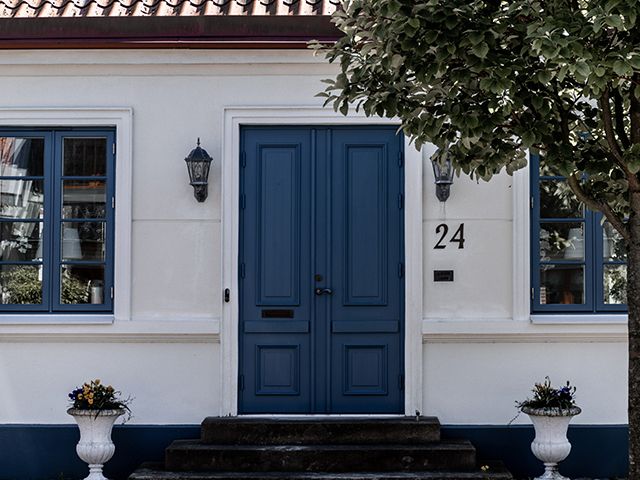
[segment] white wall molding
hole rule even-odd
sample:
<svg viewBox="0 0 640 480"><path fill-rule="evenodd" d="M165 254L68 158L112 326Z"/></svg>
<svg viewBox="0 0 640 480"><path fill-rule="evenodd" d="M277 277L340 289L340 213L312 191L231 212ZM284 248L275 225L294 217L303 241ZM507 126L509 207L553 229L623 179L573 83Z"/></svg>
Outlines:
<svg viewBox="0 0 640 480"><path fill-rule="evenodd" d="M87 66L110 65L130 65L134 66L145 65L200 65L204 66L215 65L229 65L280 64L327 65L324 55L315 55L312 50L297 49L263 50L242 50L242 55L236 50L178 50L174 49L156 50L102 50L98 56L95 51L87 50L38 50L22 51L19 56L13 51L0 51L0 65L35 65L39 66L54 65L74 65Z"/></svg>
<svg viewBox="0 0 640 480"><path fill-rule="evenodd" d="M238 361L238 273L237 269L239 250L238 240L239 226L238 198L239 190L240 125L386 125L400 125L397 121L355 114L346 117L329 109L318 106L284 107L275 106L271 107L226 107L223 114L222 205L223 240L222 244L223 272L223 288L231 288L231 302L223 304L223 318L221 334L222 368L221 415L237 415ZM417 410L422 410L422 352L421 331L423 274L422 249L422 166L421 155L405 141L405 263L406 267L405 312L405 412L412 414Z"/></svg>
<svg viewBox="0 0 640 480"><path fill-rule="evenodd" d="M218 343L220 338L220 320L215 318L205 320L145 321L117 322L112 325L106 324L80 325L76 324L62 325L14 325L0 327L0 343L112 343Z"/></svg>
<svg viewBox="0 0 640 480"><path fill-rule="evenodd" d="M45 107L41 108L0 108L0 126L23 127L116 127L116 187L114 273L114 312L115 320L129 320L131 313L131 259L132 205L132 157L133 139L132 124L133 110L127 107L98 107L68 108ZM29 321L29 316L25 315L25 320ZM3 320L0 315L0 325Z"/></svg>
<svg viewBox="0 0 640 480"><path fill-rule="evenodd" d="M476 319L468 321L459 321L447 319L423 319L422 326L422 337L423 343L569 343L623 343L627 341L627 325L622 323L560 324L556 323L540 324L532 324L528 322L517 322L510 319Z"/></svg>

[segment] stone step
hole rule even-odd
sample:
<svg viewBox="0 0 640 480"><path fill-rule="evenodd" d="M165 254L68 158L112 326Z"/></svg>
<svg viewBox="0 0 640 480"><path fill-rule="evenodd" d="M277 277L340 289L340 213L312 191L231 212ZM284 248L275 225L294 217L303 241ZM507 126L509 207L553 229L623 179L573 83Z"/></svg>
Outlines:
<svg viewBox="0 0 640 480"><path fill-rule="evenodd" d="M202 422L201 439L202 443L217 444L254 445L353 444L363 445L385 443L408 444L421 444L435 442L440 439L440 424L437 417L422 417L370 418L333 418L329 417L309 418L279 418L267 419L263 418L209 417Z"/></svg>
<svg viewBox="0 0 640 480"><path fill-rule="evenodd" d="M394 472L436 471L447 470L460 471L473 470L476 466L475 448L467 441L450 441L419 445L399 445L395 444L373 445L228 445L203 444L197 440L181 440L173 442L165 451L165 469L171 471L247 472Z"/></svg>
<svg viewBox="0 0 640 480"><path fill-rule="evenodd" d="M242 472L176 472L166 471L156 466L143 467L132 474L128 480L514 480L503 464L489 464L487 470L458 471L382 472L340 473L317 472L313 473L279 472L258 473Z"/></svg>

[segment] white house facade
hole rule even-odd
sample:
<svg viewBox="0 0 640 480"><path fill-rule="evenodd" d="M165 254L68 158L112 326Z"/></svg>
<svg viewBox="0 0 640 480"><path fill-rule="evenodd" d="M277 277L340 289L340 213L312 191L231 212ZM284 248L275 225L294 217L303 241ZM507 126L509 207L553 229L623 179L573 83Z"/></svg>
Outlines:
<svg viewBox="0 0 640 480"><path fill-rule="evenodd" d="M447 202L437 200L431 163L397 132L397 121L336 113L315 96L337 69L304 47L305 31L295 38L254 37L139 39L132 34L115 46L103 31L93 45L83 31L72 39L52 28L46 40L20 31L22 22L74 20L24 3L0 3L0 25L12 27L0 35L0 179L2 235L0 249L0 478L44 478L81 471L74 450L76 429L67 413L67 393L86 380L99 378L133 397L131 421L115 430L114 472L124 476L143 461L159 457L170 439L191 436L206 416L268 415L437 415L445 435L470 437L479 451L504 460L513 472L529 473L537 465L528 448L533 432L525 415L515 419L514 401L526 398L533 384L549 376L556 385L571 380L583 413L572 422L573 454L566 463L570 474L595 476L622 475L626 468L627 329L624 309L597 307L617 302L601 275L620 264L608 249L609 263L586 251L602 232L580 214L568 216L566 229L579 230L582 252L552 254L560 270L575 269L568 292L558 299L559 280L538 275L554 261L539 258L541 225L539 179L527 169L482 183L456 177ZM212 158L207 199L196 201L184 161L198 140ZM207 1L210 17L282 16L288 2L264 2L276 10L257 13L258 2L228 1L222 15ZM300 0L286 20L294 24L301 15L326 17L335 5ZM88 2L82 17L101 15L98 3ZM27 281L35 283L35 297L19 297Z"/></svg>

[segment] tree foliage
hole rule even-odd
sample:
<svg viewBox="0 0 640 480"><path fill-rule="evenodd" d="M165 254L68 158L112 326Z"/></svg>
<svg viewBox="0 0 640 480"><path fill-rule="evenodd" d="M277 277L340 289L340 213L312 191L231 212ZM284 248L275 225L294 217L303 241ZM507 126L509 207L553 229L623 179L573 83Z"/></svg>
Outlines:
<svg viewBox="0 0 640 480"><path fill-rule="evenodd" d="M538 148L543 154L545 163L558 173L569 177L572 188L587 206L604 212L617 229L628 239L622 219L629 215L628 187L640 188L636 175L640 170L640 30L637 22L640 0L556 0L552 1L521 0L509 1L487 0L346 0L333 19L345 36L325 50L329 61L340 63L340 72L321 95L344 115L352 105L368 114L401 118L403 131L413 139L418 148L428 141L438 146L436 160L449 153L458 170L485 181L504 168L509 174L526 165L525 148Z"/></svg>
<svg viewBox="0 0 640 480"><path fill-rule="evenodd" d="M334 16L334 22L345 35L332 46L314 45L340 66L338 75L320 95L337 110L346 115L350 108L362 109L366 114L399 118L404 131L419 147L428 141L439 147L431 160L438 161L449 155L457 170L478 179L488 180L503 169L510 174L526 165L526 149L540 150L544 172L563 175L576 197L590 208L601 212L626 241L629 348L629 480L640 480L640 178L640 26L638 22L640 0L343 0L342 8Z"/></svg>

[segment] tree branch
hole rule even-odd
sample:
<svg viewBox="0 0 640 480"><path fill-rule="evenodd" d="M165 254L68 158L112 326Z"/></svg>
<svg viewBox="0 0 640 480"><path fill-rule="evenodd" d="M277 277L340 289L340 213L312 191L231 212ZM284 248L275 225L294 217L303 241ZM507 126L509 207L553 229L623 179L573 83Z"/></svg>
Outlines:
<svg viewBox="0 0 640 480"><path fill-rule="evenodd" d="M634 145L640 143L640 101L635 94L635 88L640 85L640 73L634 73L632 77L632 82L630 86L630 131L631 141Z"/></svg>
<svg viewBox="0 0 640 480"><path fill-rule="evenodd" d="M598 100L605 133L606 140L618 164L623 164L622 151L615 136L610 105L609 88L606 88L601 96Z"/></svg>
<svg viewBox="0 0 640 480"><path fill-rule="evenodd" d="M624 149L630 148L631 144L626 132L624 122L624 108L623 99L618 89L619 88L614 88L613 91L614 109L616 132L619 139Z"/></svg>
<svg viewBox="0 0 640 480"><path fill-rule="evenodd" d="M630 171L624 160L622 151L615 136L610 103L609 88L607 88L598 100L605 133L605 137L611 154L609 158L613 157L612 159L623 171L628 181L630 190L633 191L640 191L640 182L635 174Z"/></svg>
<svg viewBox="0 0 640 480"><path fill-rule="evenodd" d="M603 202L599 202L587 194L580 185L575 173L571 173L567 178L569 186L579 200L586 206L592 210L600 211L610 223L628 243L631 240L630 233L627 227L623 222L613 211L609 205Z"/></svg>

